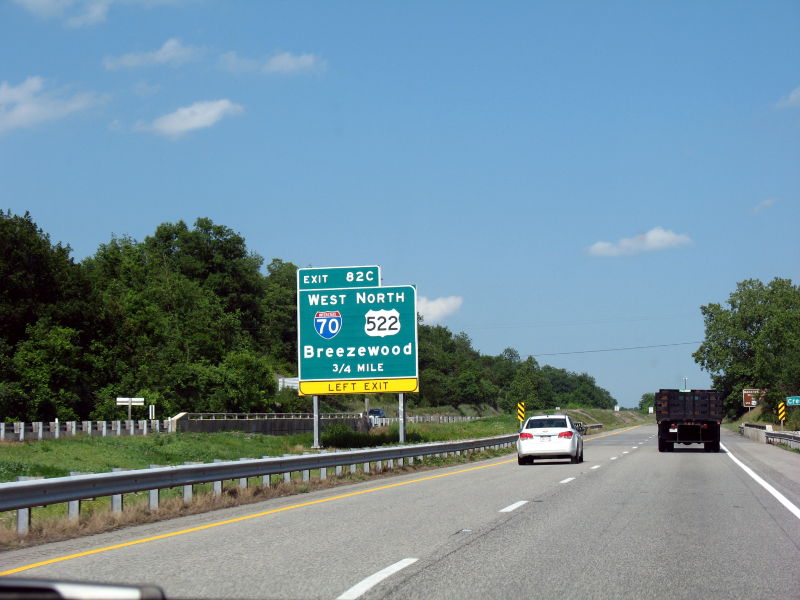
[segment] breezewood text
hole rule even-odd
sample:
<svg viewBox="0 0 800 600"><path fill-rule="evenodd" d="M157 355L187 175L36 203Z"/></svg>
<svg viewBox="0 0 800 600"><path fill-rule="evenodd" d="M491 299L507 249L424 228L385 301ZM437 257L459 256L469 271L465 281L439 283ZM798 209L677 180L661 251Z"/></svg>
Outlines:
<svg viewBox="0 0 800 600"><path fill-rule="evenodd" d="M334 347L323 348L307 345L303 346L303 358L307 359L316 358L332 358L376 356L387 356L391 355L398 356L401 354L408 356L413 356L413 344L410 342L402 347L399 345L390 346L386 345L376 346L340 347L332 348Z"/></svg>

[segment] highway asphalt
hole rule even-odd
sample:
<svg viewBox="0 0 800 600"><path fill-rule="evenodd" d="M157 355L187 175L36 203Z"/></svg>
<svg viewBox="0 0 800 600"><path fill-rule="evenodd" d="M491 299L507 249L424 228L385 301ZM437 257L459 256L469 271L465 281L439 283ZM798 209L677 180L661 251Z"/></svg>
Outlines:
<svg viewBox="0 0 800 600"><path fill-rule="evenodd" d="M586 437L584 464L545 460L530 466L517 466L515 456L376 480L87 537L0 554L0 572L46 563L19 571L15 576L161 585L169 598L553 598L800 598L800 515L790 510L800 505L800 455L754 442L725 431L722 442L729 452L703 453L700 446L679 446L674 453L658 453L653 425ZM774 489L774 496L731 458L736 457Z"/></svg>

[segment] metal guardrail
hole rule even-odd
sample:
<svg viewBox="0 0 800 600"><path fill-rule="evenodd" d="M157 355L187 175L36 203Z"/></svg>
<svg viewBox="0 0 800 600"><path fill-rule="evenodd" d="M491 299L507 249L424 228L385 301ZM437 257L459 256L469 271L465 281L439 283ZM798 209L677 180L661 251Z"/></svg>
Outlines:
<svg viewBox="0 0 800 600"><path fill-rule="evenodd" d="M769 444L773 444L777 441L795 449L800 449L800 432L769 432L765 434L765 441Z"/></svg>
<svg viewBox="0 0 800 600"><path fill-rule="evenodd" d="M588 431L591 429L602 429L604 425L597 423L599 424L583 424L584 430Z"/></svg>
<svg viewBox="0 0 800 600"><path fill-rule="evenodd" d="M749 428L762 430L771 431L773 426L765 424L744 423L739 426L745 428Z"/></svg>
<svg viewBox="0 0 800 600"><path fill-rule="evenodd" d="M464 422L477 420L481 418L476 416L461 416L439 415L406 415L406 423L443 423ZM388 426L391 424L399 422L399 417L384 417L368 416L372 426Z"/></svg>
<svg viewBox="0 0 800 600"><path fill-rule="evenodd" d="M511 445L517 440L517 434L470 440L336 452L327 452L287 457L268 457L256 459L174 466L13 482L0 484L0 512L92 498L221 481L369 463L378 461L418 457Z"/></svg>
<svg viewBox="0 0 800 600"><path fill-rule="evenodd" d="M186 418L190 420L253 420L314 419L313 413L185 413ZM364 417L363 413L325 413L320 415L320 419L358 419Z"/></svg>

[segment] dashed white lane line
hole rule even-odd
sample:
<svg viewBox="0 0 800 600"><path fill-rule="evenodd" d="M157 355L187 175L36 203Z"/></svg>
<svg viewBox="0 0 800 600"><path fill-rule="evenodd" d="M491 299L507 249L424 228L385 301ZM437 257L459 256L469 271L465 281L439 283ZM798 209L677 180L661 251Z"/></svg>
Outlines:
<svg viewBox="0 0 800 600"><path fill-rule="evenodd" d="M591 470L598 469L602 466L600 465L596 465L590 468L593 469Z"/></svg>
<svg viewBox="0 0 800 600"><path fill-rule="evenodd" d="M800 519L800 509L790 501L782 494L753 471L732 454L722 443L720 446L727 454L731 459L736 464L741 468L753 479L774 497L797 518Z"/></svg>
<svg viewBox="0 0 800 600"><path fill-rule="evenodd" d="M634 450L639 448L637 447L639 446L635 446L631 448Z"/></svg>
<svg viewBox="0 0 800 600"><path fill-rule="evenodd" d="M629 454L629 451L623 451L622 453L623 455L628 454Z"/></svg>
<svg viewBox="0 0 800 600"><path fill-rule="evenodd" d="M519 501L502 509L498 512L511 512L522 506L527 503L529 502L527 501Z"/></svg>
<svg viewBox="0 0 800 600"><path fill-rule="evenodd" d="M610 460L615 460L619 457L615 456L613 457L611 457Z"/></svg>
<svg viewBox="0 0 800 600"><path fill-rule="evenodd" d="M576 478L574 477L570 477L560 481L561 484L565 484L570 482L574 480Z"/></svg>
<svg viewBox="0 0 800 600"><path fill-rule="evenodd" d="M415 558L407 558L391 565L366 578L340 595L336 600L355 600L375 586L390 576L407 567L418 560Z"/></svg>

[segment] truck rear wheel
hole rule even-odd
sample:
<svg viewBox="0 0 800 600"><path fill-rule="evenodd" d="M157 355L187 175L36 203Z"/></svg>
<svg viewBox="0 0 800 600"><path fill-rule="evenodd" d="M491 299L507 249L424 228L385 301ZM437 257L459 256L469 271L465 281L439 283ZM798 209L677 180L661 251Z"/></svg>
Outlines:
<svg viewBox="0 0 800 600"><path fill-rule="evenodd" d="M705 442L704 444L704 448L705 452L717 452L717 454L720 450L720 442L718 441L715 441L711 442Z"/></svg>

